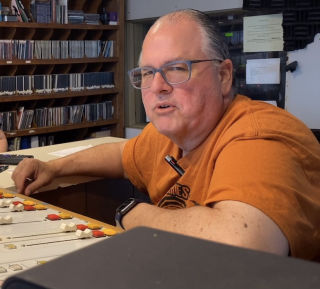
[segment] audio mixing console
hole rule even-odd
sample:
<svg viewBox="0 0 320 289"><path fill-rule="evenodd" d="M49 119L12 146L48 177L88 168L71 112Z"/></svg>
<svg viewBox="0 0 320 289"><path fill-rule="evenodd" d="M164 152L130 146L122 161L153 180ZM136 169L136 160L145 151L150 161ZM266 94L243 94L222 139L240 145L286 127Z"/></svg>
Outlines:
<svg viewBox="0 0 320 289"><path fill-rule="evenodd" d="M16 273L49 261L55 258L87 246L114 235L118 233L119 229L112 226L60 208L43 203L35 199L0 189L0 286L6 278Z"/></svg>

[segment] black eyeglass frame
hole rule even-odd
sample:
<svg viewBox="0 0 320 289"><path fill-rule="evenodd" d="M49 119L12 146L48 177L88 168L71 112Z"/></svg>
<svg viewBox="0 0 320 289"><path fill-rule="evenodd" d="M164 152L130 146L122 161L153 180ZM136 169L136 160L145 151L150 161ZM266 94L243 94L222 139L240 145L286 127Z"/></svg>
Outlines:
<svg viewBox="0 0 320 289"><path fill-rule="evenodd" d="M149 86L143 87L136 86L134 81L132 75L134 75L134 72L143 69L148 69L152 72L153 76L152 80L153 80L156 73L159 72L165 81L170 85L174 85L183 83L189 81L191 77L192 64L197 63L212 61L220 62L220 63L224 61L225 60L215 58L215 59L194 60L179 60L170 62L165 64L158 68L153 68L155 67L149 66L137 67L130 70L128 72L129 79L132 86L137 89L146 89L151 87L151 83ZM183 63L187 64L189 74L187 79L179 82L172 82L168 81L163 70L165 67L176 64L180 64L178 63Z"/></svg>

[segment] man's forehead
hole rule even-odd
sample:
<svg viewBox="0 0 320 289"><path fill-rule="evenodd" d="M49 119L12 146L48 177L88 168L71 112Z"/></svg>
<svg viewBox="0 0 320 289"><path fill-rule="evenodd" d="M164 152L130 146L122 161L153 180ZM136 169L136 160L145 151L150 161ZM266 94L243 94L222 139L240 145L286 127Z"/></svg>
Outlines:
<svg viewBox="0 0 320 289"><path fill-rule="evenodd" d="M149 31L150 34L157 33L161 26L161 22L163 21L158 21L152 25Z"/></svg>
<svg viewBox="0 0 320 289"><path fill-rule="evenodd" d="M202 51L200 37L202 35L192 28L192 34L189 29L191 22L187 19L180 19L173 24L171 20L162 19L162 20L155 23L150 29L143 43L139 64L145 66L150 66L159 67L170 61L181 60L197 57L201 54Z"/></svg>
<svg viewBox="0 0 320 289"><path fill-rule="evenodd" d="M149 31L149 32L154 33L158 32L161 28L168 27L172 29L179 26L180 25L185 25L198 26L198 24L195 20L191 18L187 15L180 15L180 17L169 17L168 15L164 17L157 20L151 27Z"/></svg>
<svg viewBox="0 0 320 289"><path fill-rule="evenodd" d="M173 23L164 19L164 20L155 23L150 29L147 34L143 43L143 47L146 44L153 44L157 42L157 41L166 43L169 45L175 45L173 46L179 45L179 42L191 41L192 39L193 44L201 34L199 30L199 26L193 21L191 22L186 19Z"/></svg>

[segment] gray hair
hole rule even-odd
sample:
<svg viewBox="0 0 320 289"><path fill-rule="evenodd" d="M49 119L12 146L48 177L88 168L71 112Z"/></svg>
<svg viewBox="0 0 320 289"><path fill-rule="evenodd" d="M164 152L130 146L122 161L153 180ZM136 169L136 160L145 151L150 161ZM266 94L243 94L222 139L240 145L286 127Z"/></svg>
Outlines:
<svg viewBox="0 0 320 289"><path fill-rule="evenodd" d="M203 49L205 53L209 56L213 58L218 58L222 60L230 58L228 47L225 39L220 32L218 27L208 15L203 12L197 10L191 9L181 9L183 10L178 10L165 15L156 20L155 24L164 20L177 21L185 19L188 17L198 23L203 37L204 45Z"/></svg>

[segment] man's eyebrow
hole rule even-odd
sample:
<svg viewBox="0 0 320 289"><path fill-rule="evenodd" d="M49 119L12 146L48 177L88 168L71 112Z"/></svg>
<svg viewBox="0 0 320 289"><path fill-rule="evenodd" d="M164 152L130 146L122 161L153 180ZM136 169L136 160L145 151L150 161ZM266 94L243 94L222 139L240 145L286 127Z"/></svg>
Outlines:
<svg viewBox="0 0 320 289"><path fill-rule="evenodd" d="M165 66L163 65L169 64L176 61L183 61L186 59L184 58L178 57L180 58L174 58L170 60L165 62L158 67L160 67ZM155 68L155 66L150 65L146 64L148 65L141 65L138 67L151 67Z"/></svg>
<svg viewBox="0 0 320 289"><path fill-rule="evenodd" d="M165 63L165 64L169 64L173 62L180 61L184 61L187 59L183 58L175 58L177 59L173 59Z"/></svg>

